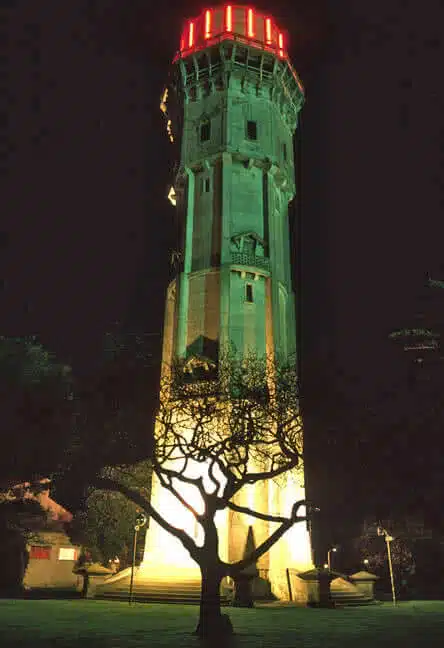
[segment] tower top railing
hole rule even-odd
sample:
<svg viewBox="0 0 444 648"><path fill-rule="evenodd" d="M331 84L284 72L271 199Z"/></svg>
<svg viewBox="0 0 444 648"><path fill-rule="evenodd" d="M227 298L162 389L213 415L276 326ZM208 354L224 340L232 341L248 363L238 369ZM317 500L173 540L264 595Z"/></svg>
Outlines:
<svg viewBox="0 0 444 648"><path fill-rule="evenodd" d="M239 38L246 39L251 46L268 50L281 58L287 58L288 37L287 32L279 27L271 15L258 11L251 6L228 4L227 5L206 9L197 17L187 20L182 30L180 42L180 48L175 59L183 58L220 40Z"/></svg>

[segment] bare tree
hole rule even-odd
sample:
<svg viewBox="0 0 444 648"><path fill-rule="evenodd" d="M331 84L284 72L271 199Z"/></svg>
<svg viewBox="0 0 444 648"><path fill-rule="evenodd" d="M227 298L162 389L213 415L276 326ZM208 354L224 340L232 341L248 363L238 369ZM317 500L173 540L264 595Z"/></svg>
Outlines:
<svg viewBox="0 0 444 648"><path fill-rule="evenodd" d="M179 363L165 371L161 386L160 404L155 427L152 463L155 479L193 516L201 531L201 539L198 543L193 536L166 519L164 511L158 510L137 490L123 483L116 468L109 470L96 479L96 487L119 491L146 511L154 521L180 541L200 568L202 579L200 615L196 633L202 637L232 631L230 620L221 614L220 588L222 579L227 576L236 580L248 566L255 564L295 523L307 519L299 512L307 507L305 499L295 502L288 517L255 510L242 503L241 492L245 487L267 480L275 480L298 467L302 457L302 428L299 406L295 364L280 365L251 356L239 361L230 353L217 364L202 359ZM274 524L275 530L246 556L235 562L229 563L220 559L218 530L215 519L217 513L226 509Z"/></svg>

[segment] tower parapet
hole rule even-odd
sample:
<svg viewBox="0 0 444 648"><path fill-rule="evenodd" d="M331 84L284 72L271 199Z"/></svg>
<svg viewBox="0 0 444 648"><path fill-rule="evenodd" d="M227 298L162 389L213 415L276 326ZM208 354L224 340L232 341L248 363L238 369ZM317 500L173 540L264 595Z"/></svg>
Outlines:
<svg viewBox="0 0 444 648"><path fill-rule="evenodd" d="M292 134L296 130L298 115L304 100L303 86L289 59L287 51L288 37L285 31L279 28L273 17L245 6L229 5L205 10L197 17L187 21L183 27L179 49L174 59L174 68L170 86L166 91L161 106L167 118L169 139L175 138L183 127L183 106L203 102L208 105L207 118L214 130L213 136L208 132L207 145L202 152L205 157L222 149L250 155L260 151L260 158L266 158L269 164L285 162L290 151L281 150L284 143L276 141L276 134L266 129L264 119L260 133L230 132L229 123L216 123L215 117L219 114L214 98L221 94L236 101L238 106L243 102L250 103L252 99L267 100L278 110L284 123ZM182 162L193 161L193 147L183 151ZM209 129L208 124L203 124L204 135ZM246 140L250 142L248 146L241 146ZM197 112L190 107L189 112Z"/></svg>

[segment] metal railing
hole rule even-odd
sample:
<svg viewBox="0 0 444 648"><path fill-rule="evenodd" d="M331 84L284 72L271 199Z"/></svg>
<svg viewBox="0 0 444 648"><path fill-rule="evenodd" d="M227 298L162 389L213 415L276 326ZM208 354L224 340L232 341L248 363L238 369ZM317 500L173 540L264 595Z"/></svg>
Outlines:
<svg viewBox="0 0 444 648"><path fill-rule="evenodd" d="M269 258L265 257L260 257L258 256L240 252L231 252L231 261L233 264L252 267L260 268L269 272L270 268L270 262Z"/></svg>

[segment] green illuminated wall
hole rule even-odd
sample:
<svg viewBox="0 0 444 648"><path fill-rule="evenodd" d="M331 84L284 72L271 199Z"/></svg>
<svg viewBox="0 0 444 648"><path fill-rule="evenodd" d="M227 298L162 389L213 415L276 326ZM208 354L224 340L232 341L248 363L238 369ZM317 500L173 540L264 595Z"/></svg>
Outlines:
<svg viewBox="0 0 444 648"><path fill-rule="evenodd" d="M295 302L291 279L288 206L295 194L293 140L303 96L288 60L279 60L273 53L257 52L247 44L234 46L226 41L194 54L177 63L176 88L182 113L181 156L176 182L179 216L183 226L183 266L176 281L174 314L165 324L165 361L169 361L173 352L185 358L191 355L215 356L220 345L231 344L241 353L251 349L260 355L271 352L286 356L296 351Z"/></svg>

